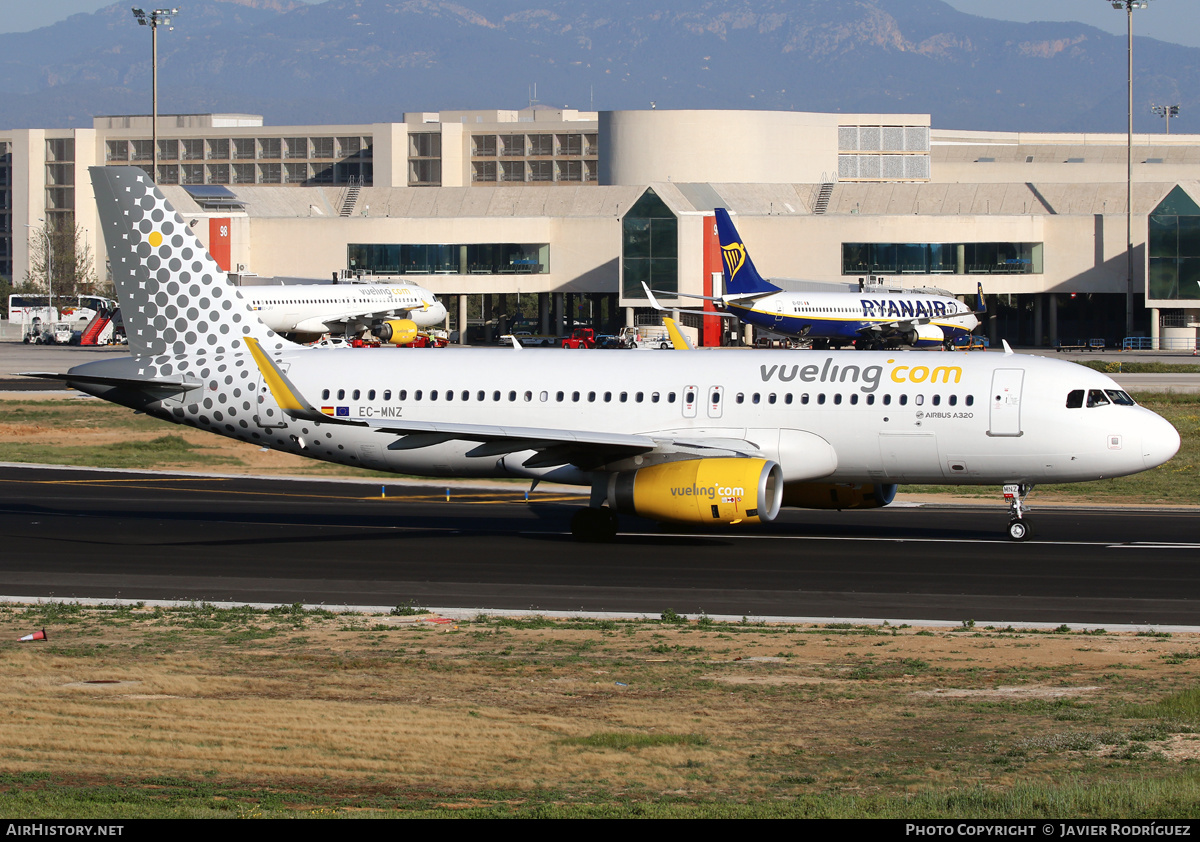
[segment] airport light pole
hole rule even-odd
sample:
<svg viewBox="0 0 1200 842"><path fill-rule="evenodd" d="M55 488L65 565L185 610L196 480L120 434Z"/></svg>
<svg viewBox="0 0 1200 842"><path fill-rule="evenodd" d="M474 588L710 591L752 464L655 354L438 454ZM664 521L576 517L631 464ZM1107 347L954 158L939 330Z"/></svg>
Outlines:
<svg viewBox="0 0 1200 842"><path fill-rule="evenodd" d="M1152 112L1165 119L1165 133L1169 135L1169 127L1171 118L1179 115L1180 104L1168 105L1158 105L1151 103L1151 110Z"/></svg>
<svg viewBox="0 0 1200 842"><path fill-rule="evenodd" d="M1132 10L1148 8L1149 0L1108 0L1114 9L1127 11L1127 88L1128 94L1127 177L1127 276L1126 303L1126 337L1133 333L1133 286L1134 280L1132 230L1132 189L1133 159L1132 152L1133 130L1133 96L1132 75L1133 71L1132 54L1133 45L1132 22Z"/></svg>
<svg viewBox="0 0 1200 842"><path fill-rule="evenodd" d="M173 31L172 17L179 12L178 8L164 9L156 9L148 13L135 6L132 11L139 24L143 26L150 26L152 34L152 161L151 178L152 182L157 183L157 164L158 158L157 135L157 29L160 24L165 25L169 31Z"/></svg>

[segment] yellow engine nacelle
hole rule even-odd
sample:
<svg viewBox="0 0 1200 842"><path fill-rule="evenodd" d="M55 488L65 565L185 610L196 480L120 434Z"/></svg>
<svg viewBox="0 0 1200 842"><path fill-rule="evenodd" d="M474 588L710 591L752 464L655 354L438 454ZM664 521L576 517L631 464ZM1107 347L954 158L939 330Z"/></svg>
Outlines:
<svg viewBox="0 0 1200 842"><path fill-rule="evenodd" d="M897 492L897 484L844 484L822 483L791 483L784 486L782 497L782 505L788 507L814 509L866 509L885 507L893 501Z"/></svg>
<svg viewBox="0 0 1200 842"><path fill-rule="evenodd" d="M609 478L607 502L614 510L660 521L711 524L754 523L772 521L779 512L783 485L781 469L777 462L758 459L729 457L676 461L615 474Z"/></svg>
<svg viewBox="0 0 1200 842"><path fill-rule="evenodd" d="M385 321L372 327L371 333L383 342L398 345L409 345L416 339L418 332L418 327L413 321L406 319Z"/></svg>

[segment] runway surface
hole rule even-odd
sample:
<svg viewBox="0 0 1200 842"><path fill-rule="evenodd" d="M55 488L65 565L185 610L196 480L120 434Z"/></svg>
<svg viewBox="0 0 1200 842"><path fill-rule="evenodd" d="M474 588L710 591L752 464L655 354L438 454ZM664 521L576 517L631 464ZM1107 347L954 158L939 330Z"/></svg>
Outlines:
<svg viewBox="0 0 1200 842"><path fill-rule="evenodd" d="M1030 515L1034 539L1018 545L1002 538L1007 514L998 496L994 506L897 508L860 512L785 511L776 522L753 530L666 532L649 522L625 517L616 543L583 546L570 539L568 519L584 498L540 489L526 504L523 487L483 490L440 487L379 486L359 483L182 476L0 466L0 594L43 598L158 599L386 606L407 604L444 608L630 612L656 615L667 609L689 614L999 622L1060 622L1092 624L1200 625L1200 536L1196 512L1037 508Z"/></svg>

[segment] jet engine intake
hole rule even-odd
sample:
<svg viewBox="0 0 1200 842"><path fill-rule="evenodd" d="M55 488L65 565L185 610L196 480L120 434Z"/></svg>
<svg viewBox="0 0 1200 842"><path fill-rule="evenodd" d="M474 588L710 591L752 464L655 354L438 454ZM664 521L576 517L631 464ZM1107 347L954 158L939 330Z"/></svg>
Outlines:
<svg viewBox="0 0 1200 842"><path fill-rule="evenodd" d="M371 333L381 341L395 345L409 345L416 339L418 331L417 325L409 319L398 319L380 322L372 326Z"/></svg>
<svg viewBox="0 0 1200 842"><path fill-rule="evenodd" d="M915 330L911 332L907 344L917 347L941 347L945 341L945 336L942 328L934 324L916 325Z"/></svg>
<svg viewBox="0 0 1200 842"><path fill-rule="evenodd" d="M788 507L812 509L867 509L887 506L894 500L897 492L897 484L846 484L824 483L788 483L783 488L782 505Z"/></svg>
<svg viewBox="0 0 1200 842"><path fill-rule="evenodd" d="M773 520L779 511L783 486L781 468L777 462L755 458L723 457L676 461L613 474L609 477L607 500L609 506L617 511L660 521L703 524L759 523Z"/></svg>

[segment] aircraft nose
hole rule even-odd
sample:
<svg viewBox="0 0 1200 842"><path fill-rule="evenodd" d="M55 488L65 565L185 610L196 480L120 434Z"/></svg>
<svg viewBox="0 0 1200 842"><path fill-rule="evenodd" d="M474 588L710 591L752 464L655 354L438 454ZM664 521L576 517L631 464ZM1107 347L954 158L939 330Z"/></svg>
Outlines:
<svg viewBox="0 0 1200 842"><path fill-rule="evenodd" d="M1160 416L1152 415L1144 427L1142 435L1142 453L1144 462L1147 469L1153 468L1163 464L1168 461L1178 452L1181 442L1180 436L1176 428L1168 421Z"/></svg>

